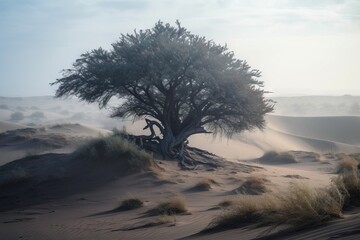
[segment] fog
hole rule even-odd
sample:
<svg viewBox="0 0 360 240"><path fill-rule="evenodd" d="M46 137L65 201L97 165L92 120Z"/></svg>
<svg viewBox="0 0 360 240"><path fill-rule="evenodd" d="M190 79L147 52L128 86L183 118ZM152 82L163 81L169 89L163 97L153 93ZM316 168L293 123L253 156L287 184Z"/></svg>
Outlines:
<svg viewBox="0 0 360 240"><path fill-rule="evenodd" d="M135 29L149 29L159 20L173 24L177 19L192 33L201 35L220 44L227 44L230 50L240 59L248 61L251 67L261 71L266 90L273 93L268 96L329 95L360 94L360 83L359 79L360 69L357 65L360 61L360 46L359 1L315 1L252 1L248 0L236 1L205 0L171 2L167 0L111 1L94 0L90 1L74 1L66 0L61 2L40 0L20 1L5 0L0 2L0 24L2 31L0 35L0 96L16 97L54 95L55 88L48 84L61 77L60 71L69 67L83 52L100 47L107 49L123 34L131 32Z"/></svg>

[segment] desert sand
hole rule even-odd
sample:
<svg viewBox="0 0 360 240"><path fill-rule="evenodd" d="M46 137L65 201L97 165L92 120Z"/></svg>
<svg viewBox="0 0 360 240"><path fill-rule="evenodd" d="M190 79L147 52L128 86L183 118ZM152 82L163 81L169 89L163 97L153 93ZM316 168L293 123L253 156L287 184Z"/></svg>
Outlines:
<svg viewBox="0 0 360 240"><path fill-rule="evenodd" d="M99 111L96 106L79 103L75 99L65 100L56 100L50 97L26 98L1 98L0 103L3 107L0 111L0 183L0 222L0 239L7 239L331 239L359 239L360 209L352 209L344 214L344 218L330 222L324 226L292 232L284 232L281 226L270 231L268 227L246 227L216 232L202 232L216 216L221 215L225 209L218 204L244 194L255 198L264 194L286 192L291 184L298 182L314 188L327 186L332 178L336 176L337 166L343 153L347 154L360 152L360 116L336 116L330 113L326 115L301 117L287 112L285 107L278 113L267 116L267 125L263 131L248 132L236 135L231 139L215 138L211 135L200 135L190 138L190 145L210 152L204 156L218 163L217 167L206 165L190 171L180 170L176 162L155 159L156 167L151 169L133 173L118 169L110 162L93 165L84 159L74 158L73 152L89 140L110 135L113 127L121 129L125 126L127 131L140 134L143 122L122 121L108 118L105 111ZM188 212L164 217L151 214L151 210L165 200L180 196L184 201ZM122 201L131 197L138 197L144 201L144 206L135 210L121 211L116 210ZM274 160L261 158L268 151L285 152L293 157L289 160ZM262 179L263 188L254 190L246 184L248 179ZM202 188L197 184L206 181L209 187ZM18 119L13 115L16 111L22 113ZM337 106L335 101L330 103Z"/></svg>

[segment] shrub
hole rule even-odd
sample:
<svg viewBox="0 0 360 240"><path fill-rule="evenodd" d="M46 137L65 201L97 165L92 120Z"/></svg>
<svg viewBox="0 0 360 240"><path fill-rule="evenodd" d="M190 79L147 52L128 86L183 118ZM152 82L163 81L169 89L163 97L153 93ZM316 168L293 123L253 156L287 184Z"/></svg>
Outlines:
<svg viewBox="0 0 360 240"><path fill-rule="evenodd" d="M116 210L123 211L127 210L131 210L139 208L143 206L143 201L138 197L133 197L122 201L120 205Z"/></svg>
<svg viewBox="0 0 360 240"><path fill-rule="evenodd" d="M182 196L175 196L159 204L158 206L151 210L150 211L149 213L155 215L173 215L187 212L187 210L185 200Z"/></svg>
<svg viewBox="0 0 360 240"><path fill-rule="evenodd" d="M332 181L341 192L343 195L345 199L345 203L344 207L346 208L354 206L359 206L360 204L360 175L359 171L354 169L355 170L345 172L340 175L332 180Z"/></svg>
<svg viewBox="0 0 360 240"><path fill-rule="evenodd" d="M208 191L212 188L212 184L216 184L218 183L214 180L209 178L205 178L201 180L195 185L195 186L190 189L190 190L201 191Z"/></svg>
<svg viewBox="0 0 360 240"><path fill-rule="evenodd" d="M12 113L10 117L12 121L19 121L24 119L25 117L23 113L19 112L15 112L13 113Z"/></svg>
<svg viewBox="0 0 360 240"><path fill-rule="evenodd" d="M212 231L230 229L239 227L250 224L268 221L266 218L270 213L270 211L276 212L276 206L270 206L274 201L267 201L262 197L247 196L242 195L237 198L230 207L226 208L223 213L213 219L208 226L204 231Z"/></svg>
<svg viewBox="0 0 360 240"><path fill-rule="evenodd" d="M357 170L358 162L353 158L349 156L344 156L340 161L338 164L337 169L337 173L352 172L350 171Z"/></svg>
<svg viewBox="0 0 360 240"><path fill-rule="evenodd" d="M228 208L219 216L215 217L209 226L203 231L220 230L239 227L250 224L265 225L271 225L288 224L294 228L301 228L307 226L321 224L333 218L341 218L344 200L343 196L335 184L331 184L329 188L318 189L314 190L303 184L293 184L287 193L274 195L276 194L258 197L240 195L234 205Z"/></svg>
<svg viewBox="0 0 360 240"><path fill-rule="evenodd" d="M279 221L293 225L295 227L299 227L320 224L334 218L342 218L342 209L344 202L344 198L336 185L332 184L327 188L311 189L303 183L299 183L293 184L288 193L284 195L279 195L278 198L281 204L279 215Z"/></svg>
<svg viewBox="0 0 360 240"><path fill-rule="evenodd" d="M267 180L264 178L263 178L256 176L251 176L238 188L233 191L235 193L239 194L243 194L258 195L266 192L267 190L265 184Z"/></svg>
<svg viewBox="0 0 360 240"><path fill-rule="evenodd" d="M100 138L93 140L82 146L77 150L73 153L73 157L77 159L81 159L86 160L89 162L105 164L110 162L119 164L123 170L130 173L133 172L138 172L144 170L151 170L155 165L151 155L146 152L135 145L120 137L112 136L108 137Z"/></svg>

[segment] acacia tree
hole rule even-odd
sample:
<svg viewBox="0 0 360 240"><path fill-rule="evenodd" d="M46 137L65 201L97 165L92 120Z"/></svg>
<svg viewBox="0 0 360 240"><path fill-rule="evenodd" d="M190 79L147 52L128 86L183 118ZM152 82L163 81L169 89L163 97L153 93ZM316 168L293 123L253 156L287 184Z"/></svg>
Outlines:
<svg viewBox="0 0 360 240"><path fill-rule="evenodd" d="M123 99L122 103L114 109L111 116L122 118L129 117L152 118L146 122L153 134L147 139L165 156L172 159L181 159L184 164L184 148L189 137L194 134L211 132L215 134L220 133L228 136L246 130L264 127L264 115L272 111L273 107L271 101L264 99L263 83L258 80L260 72L252 68L244 61L236 59L233 52L229 51L226 46L219 45L200 36L192 34L177 22L175 27L158 21L152 29L136 31L132 34L122 35L119 41L112 44L111 50L106 50L99 48L81 55L75 62L72 69L63 70L63 77L51 84L59 84L55 97L74 95L87 102L97 102L100 108L106 107L110 99L114 97ZM157 126L161 132L156 136L153 130L153 126Z"/></svg>

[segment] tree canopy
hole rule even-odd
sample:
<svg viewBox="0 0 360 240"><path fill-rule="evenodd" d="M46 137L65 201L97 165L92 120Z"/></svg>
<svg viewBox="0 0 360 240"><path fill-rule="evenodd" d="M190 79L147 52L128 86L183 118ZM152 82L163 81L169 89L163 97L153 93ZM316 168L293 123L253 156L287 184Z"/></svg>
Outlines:
<svg viewBox="0 0 360 240"><path fill-rule="evenodd" d="M183 158L183 151L189 136L194 134L211 132L230 135L246 130L264 127L264 115L273 110L272 102L264 98L263 82L259 80L260 71L251 68L246 62L235 58L234 53L228 50L227 45L223 46L205 38L191 33L177 22L175 26L158 21L152 29L140 30L130 34L122 35L118 41L112 44L112 48L108 51L101 48L92 50L81 55L75 62L72 68L63 71L63 77L51 84L59 84L55 97L74 95L87 102L98 102L100 108L106 107L113 96L125 100L112 111L112 117L126 118L124 117L152 118L146 122L150 128L157 126L160 130L160 136L152 136L151 140L152 144L156 144L163 155L172 158Z"/></svg>

